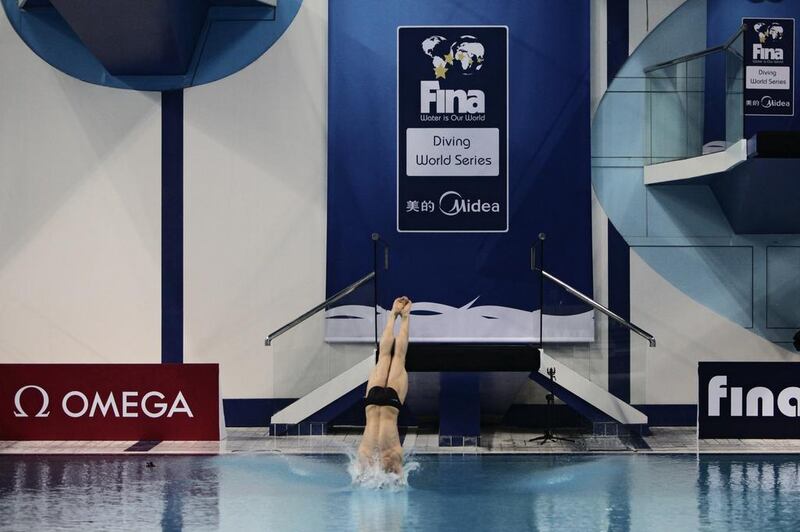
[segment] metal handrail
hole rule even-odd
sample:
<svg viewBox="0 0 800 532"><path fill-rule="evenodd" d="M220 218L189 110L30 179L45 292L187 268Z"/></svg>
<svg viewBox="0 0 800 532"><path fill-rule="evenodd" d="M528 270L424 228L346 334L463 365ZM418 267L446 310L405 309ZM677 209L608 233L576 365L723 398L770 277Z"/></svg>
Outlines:
<svg viewBox="0 0 800 532"><path fill-rule="evenodd" d="M747 30L747 24L742 24L738 30L724 44L713 47L697 52L678 57L671 60L646 67L643 71L647 73L677 64L685 62L718 52L729 48L731 45L739 36L741 34Z"/></svg>
<svg viewBox="0 0 800 532"><path fill-rule="evenodd" d="M547 272L537 268L537 270L541 272L544 277L565 289L565 290L609 317L615 320L630 330L649 341L649 347L656 347L656 340L654 336L634 324L629 322L606 307L598 303L570 285Z"/></svg>
<svg viewBox="0 0 800 532"><path fill-rule="evenodd" d="M360 279L328 298L322 303L314 307L275 331L266 336L265 341L265 346L270 346L272 341L279 336L303 322L315 314L327 308L353 292L357 289L375 278L376 274L374 270Z"/></svg>

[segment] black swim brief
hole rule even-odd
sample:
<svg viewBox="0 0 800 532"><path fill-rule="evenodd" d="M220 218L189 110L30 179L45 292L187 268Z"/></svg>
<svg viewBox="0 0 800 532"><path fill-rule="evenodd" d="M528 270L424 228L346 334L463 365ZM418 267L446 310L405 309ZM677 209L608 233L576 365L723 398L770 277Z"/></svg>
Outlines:
<svg viewBox="0 0 800 532"><path fill-rule="evenodd" d="M397 393L393 388L389 387L374 386L369 390L365 399L365 406L373 405L380 406L391 406L400 409L402 404Z"/></svg>

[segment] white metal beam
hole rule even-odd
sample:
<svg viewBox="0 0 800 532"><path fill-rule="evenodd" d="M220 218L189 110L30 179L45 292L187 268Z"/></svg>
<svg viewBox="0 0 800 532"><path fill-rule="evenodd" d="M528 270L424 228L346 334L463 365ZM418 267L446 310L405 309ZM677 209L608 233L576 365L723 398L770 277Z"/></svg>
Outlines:
<svg viewBox="0 0 800 532"><path fill-rule="evenodd" d="M348 370L322 385L273 415L271 419L271 424L296 424L300 423L312 415L353 390L368 381L370 372L375 364L375 352Z"/></svg>
<svg viewBox="0 0 800 532"><path fill-rule="evenodd" d="M644 184L649 185L665 183L673 183L726 171L747 160L747 139L741 139L723 151L689 158L649 165L644 166Z"/></svg>
<svg viewBox="0 0 800 532"><path fill-rule="evenodd" d="M646 425L649 419L646 415L594 383L548 355L542 352L539 373L548 379L547 368L556 367L556 379L557 384L579 397L586 402L623 425Z"/></svg>

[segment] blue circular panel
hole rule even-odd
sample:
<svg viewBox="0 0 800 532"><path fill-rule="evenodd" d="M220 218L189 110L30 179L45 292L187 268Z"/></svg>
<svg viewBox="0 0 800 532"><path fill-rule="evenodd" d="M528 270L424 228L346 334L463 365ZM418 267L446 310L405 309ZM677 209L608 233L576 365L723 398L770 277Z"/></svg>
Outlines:
<svg viewBox="0 0 800 532"><path fill-rule="evenodd" d="M67 0L29 0L27 9L19 9L18 0L1 0L6 14L16 32L35 53L52 66L71 76L93 84L125 89L157 91L179 89L216 81L239 71L257 59L273 45L290 25L302 4L302 0L281 0L277 8L250 2L212 1L206 18L196 20L196 44L187 46L186 57L180 58L188 67L185 74L171 75L147 75L141 72L134 75L111 75L107 66L123 46L113 41L102 17L91 18L92 13L87 11L69 19L72 26L66 21L76 5ZM168 27L169 22L183 24L183 15L171 0L164 0L159 13L148 13L151 17L150 22ZM186 42L186 27L169 28L170 36L179 44L164 48L161 52L180 54L180 41ZM104 45L102 39L92 40L98 35L105 38L112 46ZM152 43L140 37L143 48ZM64 17L54 6L66 11ZM110 9L108 2L100 8ZM89 38L82 32L88 32Z"/></svg>

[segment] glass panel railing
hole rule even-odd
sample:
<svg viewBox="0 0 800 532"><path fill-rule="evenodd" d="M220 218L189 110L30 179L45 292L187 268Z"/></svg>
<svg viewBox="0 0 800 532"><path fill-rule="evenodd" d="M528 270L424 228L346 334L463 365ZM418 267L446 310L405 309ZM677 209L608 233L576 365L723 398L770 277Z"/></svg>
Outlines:
<svg viewBox="0 0 800 532"><path fill-rule="evenodd" d="M652 163L691 157L702 153L705 57L663 67L649 74L647 80L649 131L649 155Z"/></svg>
<svg viewBox="0 0 800 532"><path fill-rule="evenodd" d="M374 329L373 294L373 279L359 286L334 304L334 309L365 308L370 312L363 311L355 313L321 310L293 326L272 340L267 350L272 359L273 377L273 396L281 398L294 399L302 397L322 385L328 382L373 354L374 340L371 335ZM365 336L351 342L345 341L327 342L328 326L331 320L357 321L355 328L359 335L366 331ZM379 326L383 317L379 316Z"/></svg>
<svg viewBox="0 0 800 532"><path fill-rule="evenodd" d="M740 140L743 136L743 61L742 56L743 34L741 29L724 45L645 68L647 101L647 137L648 163L653 164L692 157L723 150ZM724 138L706 138L724 134Z"/></svg>
<svg viewBox="0 0 800 532"><path fill-rule="evenodd" d="M725 101L726 117L725 123L726 127L726 145L729 146L744 138L744 108L743 104L744 70L743 54L744 34L740 33L724 51L726 66L726 97Z"/></svg>

